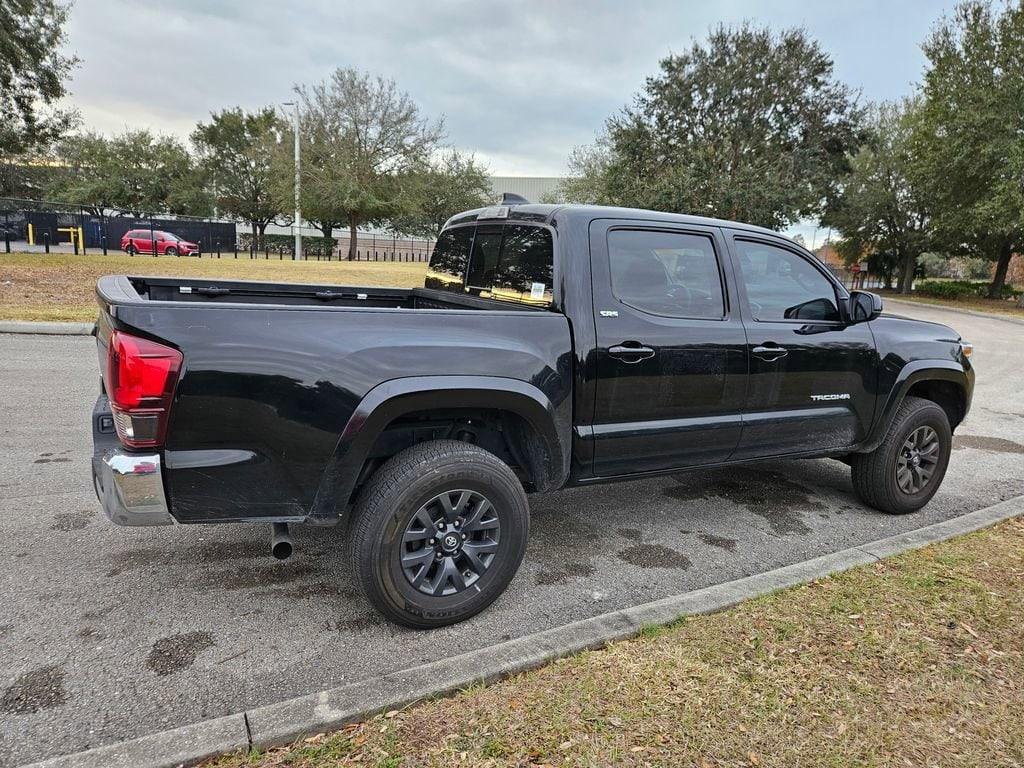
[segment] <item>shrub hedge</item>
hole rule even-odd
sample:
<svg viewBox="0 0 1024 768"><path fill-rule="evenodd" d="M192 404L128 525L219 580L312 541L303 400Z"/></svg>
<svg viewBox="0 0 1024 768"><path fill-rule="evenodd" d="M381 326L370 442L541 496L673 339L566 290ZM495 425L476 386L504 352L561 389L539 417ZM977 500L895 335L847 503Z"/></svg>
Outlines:
<svg viewBox="0 0 1024 768"><path fill-rule="evenodd" d="M956 299L979 295L979 289L985 290L985 284L979 284L964 280L951 280L947 281L933 280L927 280L919 283L915 286L915 292L927 296L938 298Z"/></svg>
<svg viewBox="0 0 1024 768"><path fill-rule="evenodd" d="M988 282L973 282L965 280L926 280L915 284L914 292L921 295L954 300L969 297L983 297L987 295ZM1015 298L1023 292L1009 285L1005 285L1003 289L1004 297Z"/></svg>

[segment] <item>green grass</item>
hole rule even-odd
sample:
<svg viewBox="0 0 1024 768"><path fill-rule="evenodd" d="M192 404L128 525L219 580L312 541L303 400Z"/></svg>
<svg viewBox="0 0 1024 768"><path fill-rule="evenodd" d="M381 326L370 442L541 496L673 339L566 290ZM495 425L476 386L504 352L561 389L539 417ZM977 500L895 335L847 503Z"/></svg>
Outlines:
<svg viewBox="0 0 1024 768"><path fill-rule="evenodd" d="M19 253L0 255L0 320L21 320L93 321L97 312L94 292L96 280L101 276L109 274L157 275L262 280L280 282L300 282L379 286L410 287L422 285L426 265L421 263L375 262L301 262L240 258L208 258L129 256L123 254L93 255Z"/></svg>
<svg viewBox="0 0 1024 768"><path fill-rule="evenodd" d="M1024 521L1014 520L984 531L741 604L718 614L692 617L656 631L646 629L636 638L569 658L495 684L383 714L332 734L321 734L288 747L222 757L206 764L206 768L322 768L353 765L436 766L572 765L577 766L1020 766L1024 761L1024 641Z"/></svg>

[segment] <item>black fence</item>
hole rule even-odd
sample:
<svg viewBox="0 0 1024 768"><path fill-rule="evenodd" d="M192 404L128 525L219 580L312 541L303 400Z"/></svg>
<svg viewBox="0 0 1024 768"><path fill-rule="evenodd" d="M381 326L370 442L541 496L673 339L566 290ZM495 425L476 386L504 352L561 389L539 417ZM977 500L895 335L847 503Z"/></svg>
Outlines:
<svg viewBox="0 0 1024 768"><path fill-rule="evenodd" d="M362 261L416 263L428 263L435 244L433 240L392 235L360 232L357 237L356 248L351 260ZM303 253L306 260L332 261L337 260L349 260L349 236L346 230L342 236L323 237L303 236ZM264 236L260 245L254 250L251 246L252 236L250 232L242 232L239 237L239 250L253 253L258 257L273 258L291 254L294 246L293 235L269 234Z"/></svg>
<svg viewBox="0 0 1024 768"><path fill-rule="evenodd" d="M421 262L429 262L435 243L431 240L425 240L360 234L357 243L355 260L364 261ZM348 252L348 240L342 240L342 251L347 258Z"/></svg>
<svg viewBox="0 0 1024 768"><path fill-rule="evenodd" d="M883 277L863 270L857 271L850 269L837 268L833 266L829 265L830 269L833 273L846 288L850 290L875 290L887 287Z"/></svg>
<svg viewBox="0 0 1024 768"><path fill-rule="evenodd" d="M104 253L121 250L123 236L133 229L149 232L151 241L156 241L159 233L169 233L199 246L200 252L213 253L217 248L233 250L237 246L236 224L208 219L149 215L105 209L101 212L55 202L0 197L0 231L7 253L12 249L78 251L96 251Z"/></svg>
<svg viewBox="0 0 1024 768"><path fill-rule="evenodd" d="M164 253L167 247L159 242L161 233L168 233L199 246L199 251L188 255L217 258L292 259L295 240L290 235L267 234L255 240L249 231L239 232L239 224L203 218L145 215L113 209L96 210L54 202L0 197L0 236L3 249L9 252L13 250L108 253L125 250L144 256ZM361 261L416 263L428 263L434 247L434 240L359 232L353 260ZM303 256L308 260L349 260L349 238L346 230L341 236L328 238L303 236ZM136 233L130 242L122 239L132 230ZM174 248L178 256L185 249Z"/></svg>

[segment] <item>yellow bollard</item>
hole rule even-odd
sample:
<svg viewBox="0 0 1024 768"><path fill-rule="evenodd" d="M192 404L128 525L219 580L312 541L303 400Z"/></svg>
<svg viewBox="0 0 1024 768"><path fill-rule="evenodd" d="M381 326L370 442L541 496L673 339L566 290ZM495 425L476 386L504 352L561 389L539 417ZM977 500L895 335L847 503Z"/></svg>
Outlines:
<svg viewBox="0 0 1024 768"><path fill-rule="evenodd" d="M62 227L57 229L58 232L67 233L69 240L69 244L71 244L76 255L78 251L77 244L77 230L73 227Z"/></svg>
<svg viewBox="0 0 1024 768"><path fill-rule="evenodd" d="M27 228L27 237L29 246L35 244L34 239L34 229L32 223L28 223Z"/></svg>
<svg viewBox="0 0 1024 768"><path fill-rule="evenodd" d="M79 252L83 254L85 253L84 238L84 234L83 227L79 226L77 230L78 238Z"/></svg>

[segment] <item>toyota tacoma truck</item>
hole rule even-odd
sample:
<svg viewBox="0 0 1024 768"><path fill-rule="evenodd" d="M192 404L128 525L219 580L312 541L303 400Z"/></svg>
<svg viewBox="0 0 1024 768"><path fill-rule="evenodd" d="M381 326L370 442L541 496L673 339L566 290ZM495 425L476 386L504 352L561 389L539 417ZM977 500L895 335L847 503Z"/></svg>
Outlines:
<svg viewBox="0 0 1024 768"><path fill-rule="evenodd" d="M271 526L274 555L288 556L290 524L348 526L355 579L370 603L392 621L423 629L458 622L483 610L506 589L524 557L529 529L528 493L781 458L833 457L851 465L853 493L880 512L900 514L918 510L933 497L947 471L953 431L969 412L974 380L969 345L947 326L884 315L877 294L847 290L808 250L773 231L723 220L610 207L537 205L506 195L503 204L456 215L444 226L421 287L412 289L120 276L99 279L96 335L102 384L93 415L95 488L108 517L120 526L257 522Z"/></svg>

